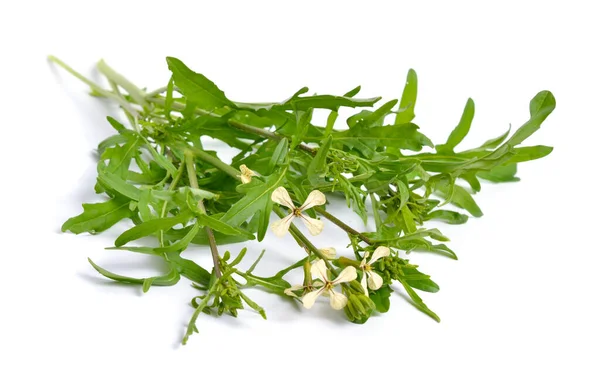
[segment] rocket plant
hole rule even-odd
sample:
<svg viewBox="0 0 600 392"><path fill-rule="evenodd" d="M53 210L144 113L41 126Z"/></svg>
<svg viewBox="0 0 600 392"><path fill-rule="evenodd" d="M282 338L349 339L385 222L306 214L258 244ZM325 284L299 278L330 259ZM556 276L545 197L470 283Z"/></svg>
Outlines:
<svg viewBox="0 0 600 392"><path fill-rule="evenodd" d="M342 95L309 95L306 87L279 103L245 103L233 101L208 78L189 69L183 62L170 56L166 59L171 76L165 87L150 91L138 87L101 61L96 65L109 87L97 85L55 57L48 59L88 85L93 96L113 101L123 110L123 121L106 117L116 132L98 144L96 193L106 195L103 202L83 205L83 213L65 221L62 232L99 234L124 219L131 227L118 236L110 249L141 253L162 258L169 268L169 273L141 279L114 274L88 259L98 273L117 282L140 285L145 293L153 286L172 286L185 277L199 292L191 301L194 310L182 343L197 331L196 323L200 313L235 316L246 306L266 317L265 311L243 291L248 287L258 287L310 308L325 295L334 311L342 310L350 322L365 323L372 314L388 312L393 283L406 292L417 308L439 322L438 316L424 304L416 291L438 292L439 286L406 257L413 251L431 252L456 260L456 255L445 243L449 240L438 229L424 227L428 221L435 220L462 225L471 217L483 216L473 197L481 188L481 182L516 182L517 164L549 155L551 146L521 146L555 108L555 99L549 91L540 91L529 103L530 118L511 135L510 130L472 150L456 150L471 128L475 103L469 98L458 123L444 143L435 145L414 122L418 75L410 69L401 98L379 104L380 98L357 98L360 86ZM223 245L248 241L263 241L269 228L278 236L290 234L307 255L271 277L258 276L253 272L260 258L269 259L267 251L246 271L238 268L246 253L246 247L235 257L223 249ZM335 249L318 249L309 239L325 230L344 230L354 258L336 257ZM327 210L327 195L342 195L349 209L375 230L361 233ZM219 140L238 152L229 163L221 159L216 151L206 149L201 139L204 135ZM193 245L210 247L212 261L184 259L182 252ZM330 111L325 126L315 124L311 116L316 108ZM304 282L287 282L286 275L295 268L304 271ZM356 109L340 128L339 108ZM151 237L154 246L136 246L135 241ZM301 220L309 234L294 224Z"/></svg>

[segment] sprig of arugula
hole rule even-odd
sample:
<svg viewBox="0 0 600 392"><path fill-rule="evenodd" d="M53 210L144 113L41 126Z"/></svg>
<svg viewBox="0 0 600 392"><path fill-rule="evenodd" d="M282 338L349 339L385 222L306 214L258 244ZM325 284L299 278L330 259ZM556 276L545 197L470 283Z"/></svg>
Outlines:
<svg viewBox="0 0 600 392"><path fill-rule="evenodd" d="M334 308L342 307L350 322L365 323L374 312L388 312L393 281L398 282L417 308L439 322L439 317L426 306L415 290L437 293L439 286L405 257L414 250L427 251L456 259L456 255L445 243L449 240L437 229L423 227L428 221L437 220L452 224L465 224L470 216L479 217L484 214L472 196L481 190L481 180L493 182L517 182L517 164L549 155L552 146L522 146L555 108L555 97L548 91L541 91L530 101L530 118L511 135L509 131L470 150L457 149L470 131L476 104L469 98L459 122L443 143L436 145L422 133L414 121L418 82L415 70L409 70L402 96L377 106L381 98L357 98L360 86L342 95L310 95L304 87L283 101L268 103L245 103L233 101L208 78L189 69L182 61L168 56L167 63L172 75L166 86L153 91L141 89L100 61L97 69L107 78L108 89L92 82L52 55L49 59L86 83L97 97L113 101L123 109L125 123L110 117L106 118L117 133L100 142L95 191L106 196L103 202L83 205L83 212L63 223L62 232L97 234L126 219L131 227L117 237L111 249L160 256L170 267L166 275L136 278L115 274L88 260L94 269L105 277L126 284L140 284L144 293L154 286L171 286L186 277L200 293L191 302L195 310L182 343L196 330L196 321L201 313L236 314L247 305L266 318L265 311L244 293L244 287L260 287L275 295L306 300L307 294L330 289L339 283L344 300L331 298ZM336 257L317 247L292 223L288 229L307 256L271 277L256 276L254 270L263 253L247 272L237 269L247 249L232 260L229 253L220 254L219 245L249 241L263 241L274 215L287 216L275 202L283 187L294 208L318 194L340 194L346 199L347 206L367 224L371 209L375 232L359 232L327 211L327 206L314 202L314 208L292 210L292 215L304 215L307 222L319 217L347 233L355 258ZM238 152L231 162L226 162L202 144L202 135L218 139ZM212 268L180 256L191 244L211 247ZM314 109L330 110L326 126L318 126L311 120ZM304 270L303 285L292 285L284 276L296 268ZM342 130L337 128L339 108L355 108ZM153 238L155 246L134 246L137 239ZM319 280L313 280L315 269L326 268ZM378 258L368 263L369 254Z"/></svg>

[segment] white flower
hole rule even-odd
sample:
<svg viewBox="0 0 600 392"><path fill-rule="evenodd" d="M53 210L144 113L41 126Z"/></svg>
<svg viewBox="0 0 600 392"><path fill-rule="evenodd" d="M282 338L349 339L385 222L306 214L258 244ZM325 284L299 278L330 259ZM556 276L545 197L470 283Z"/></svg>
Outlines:
<svg viewBox="0 0 600 392"><path fill-rule="evenodd" d="M304 290L304 293L308 293L319 287L323 286L323 282L317 281L309 285L298 285L300 284L292 285L291 287L284 290L284 294L295 298L299 298L298 297L294 292L295 291Z"/></svg>
<svg viewBox="0 0 600 392"><path fill-rule="evenodd" d="M242 164L239 168L241 173L240 177L243 184L246 184L251 182L251 178L252 176L256 176L256 173L248 168L245 164Z"/></svg>
<svg viewBox="0 0 600 392"><path fill-rule="evenodd" d="M352 281L357 278L357 273L355 268L350 266L346 267L335 280L329 280L325 263L323 260L318 260L311 266L311 273L316 275L323 282L323 286L317 290L308 293L303 296L302 301L305 308L310 309L314 304L317 298L321 295L328 295L330 298L330 303L331 307L337 310L344 308L348 301L347 297L343 294L333 290L333 287L338 284Z"/></svg>
<svg viewBox="0 0 600 392"><path fill-rule="evenodd" d="M319 250L324 257L328 260L330 260L334 259L336 255L336 251L335 248L331 247L327 248L325 248L319 249Z"/></svg>
<svg viewBox="0 0 600 392"><path fill-rule="evenodd" d="M308 196L305 202L299 207L295 207L291 199L287 190L283 187L279 187L274 190L271 197L272 201L281 205L288 207L291 211L289 215L282 219L272 224L271 228L278 237L284 236L288 231L292 220L296 217L300 217L312 235L318 235L323 229L324 224L320 220L311 218L301 213L302 212L315 206L326 204L326 199L324 194L317 190L313 190Z"/></svg>
<svg viewBox="0 0 600 392"><path fill-rule="evenodd" d="M371 270L371 265L382 257L386 257L390 255L390 249L386 247L379 246L374 252L369 262L366 261L369 255L367 251L364 257L360 264L360 268L363 272L363 275L361 281L366 296L368 296L367 284L369 289L375 290L379 289L383 285L383 280L381 276L375 272Z"/></svg>

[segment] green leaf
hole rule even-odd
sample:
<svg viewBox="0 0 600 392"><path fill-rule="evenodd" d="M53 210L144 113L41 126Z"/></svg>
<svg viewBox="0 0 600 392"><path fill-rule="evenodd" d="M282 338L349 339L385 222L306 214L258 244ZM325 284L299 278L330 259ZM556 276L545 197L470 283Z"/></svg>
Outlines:
<svg viewBox="0 0 600 392"><path fill-rule="evenodd" d="M143 292L147 292L151 286L171 286L176 284L180 280L180 276L176 269L172 269L166 275L147 278L133 278L115 274L97 265L88 257L89 262L97 272L106 277L115 281L123 283L139 284L143 285Z"/></svg>
<svg viewBox="0 0 600 392"><path fill-rule="evenodd" d="M449 224L463 224L467 222L469 216L453 211L440 209L438 210L432 211L423 219L428 220L438 220L443 221Z"/></svg>
<svg viewBox="0 0 600 392"><path fill-rule="evenodd" d="M198 232L200 228L200 223L196 222L185 236L179 240L170 245L165 247L155 248L155 252L160 253L167 253L185 250L194 238Z"/></svg>
<svg viewBox="0 0 600 392"><path fill-rule="evenodd" d="M376 306L376 310L381 313L385 313L389 310L390 306L390 296L393 291L389 285L384 285L379 289L375 291L370 291L369 298L374 302Z"/></svg>
<svg viewBox="0 0 600 392"><path fill-rule="evenodd" d="M141 190L136 187L128 183L116 175L111 173L100 165L99 164L98 171L98 180L103 187L111 189L115 191L121 195L126 197L132 200L138 201L140 198Z"/></svg>
<svg viewBox="0 0 600 392"><path fill-rule="evenodd" d="M221 220L212 217L207 215L199 214L201 215L196 215L197 220L202 226L207 226L216 231L230 236L239 236L244 237L248 240L256 239L253 234L241 229L237 227L234 227Z"/></svg>
<svg viewBox="0 0 600 392"><path fill-rule="evenodd" d="M418 309L432 318L438 322L440 322L439 316L427 307L420 297L416 293L410 286L406 281L400 280L400 282L403 286L409 295L413 302L413 305Z"/></svg>
<svg viewBox="0 0 600 392"><path fill-rule="evenodd" d="M122 233L115 241L115 245L119 247L131 241L154 234L160 230L166 230L171 228L176 225L186 223L194 215L188 210L184 210L178 215L173 217L159 218L144 222Z"/></svg>
<svg viewBox="0 0 600 392"><path fill-rule="evenodd" d="M327 170L327 155L331 146L333 138L330 136L322 143L316 154L313 158L308 166L307 170L307 174L309 181L314 187L323 181L322 177L326 174Z"/></svg>
<svg viewBox="0 0 600 392"><path fill-rule="evenodd" d="M419 290L427 292L435 293L439 291L439 286L434 282L430 278L430 276L422 273L415 268L403 268L404 280L412 287Z"/></svg>
<svg viewBox="0 0 600 392"><path fill-rule="evenodd" d="M119 196L105 202L92 204L83 204L84 212L78 216L68 219L63 225L61 229L63 232L70 231L76 234L86 232L93 234L101 232L111 227L118 222L123 219L131 217L134 213L129 209L130 200L123 198Z"/></svg>
<svg viewBox="0 0 600 392"><path fill-rule="evenodd" d="M538 145L539 146L521 147L513 148L512 152L515 154L507 161L507 164L516 163L534 160L542 158L548 155L553 151L553 147Z"/></svg>
<svg viewBox="0 0 600 392"><path fill-rule="evenodd" d="M414 109L416 104L418 85L417 73L412 69L409 68L404 89L400 103L400 107L396 116L395 121L395 125L410 123L415 117Z"/></svg>
<svg viewBox="0 0 600 392"><path fill-rule="evenodd" d="M473 100L469 98L466 104L462 115L459 123L449 136L445 144L436 146L436 150L440 152L448 151L452 152L457 145L461 142L468 133L470 129L472 122L474 116L475 108Z"/></svg>
<svg viewBox="0 0 600 392"><path fill-rule="evenodd" d="M130 251L137 253L159 256L163 258L168 263L175 266L180 274L193 281L205 287L208 286L212 275L205 269L201 267L192 261L181 257L180 251L164 252L160 251L160 248L142 247L112 247L105 249L110 250Z"/></svg>
<svg viewBox="0 0 600 392"><path fill-rule="evenodd" d="M471 195L467 191L467 190L460 186L455 184L451 186L445 185L438 183L435 189L445 198L450 198L450 202L455 205L466 210L470 213L475 217L480 217L484 215L481 210Z"/></svg>
<svg viewBox="0 0 600 392"><path fill-rule="evenodd" d="M282 165L285 161L286 158L289 151L288 142L288 138L282 138L279 142L272 155L269 161L268 172L270 173L278 166Z"/></svg>
<svg viewBox="0 0 600 392"><path fill-rule="evenodd" d="M251 274L244 274L244 278L246 279L248 287L257 286L263 287L265 289L269 292L281 295L284 295L284 291L291 286L287 281L279 277L269 277L265 278L256 276Z"/></svg>
<svg viewBox="0 0 600 392"><path fill-rule="evenodd" d="M517 165L513 163L500 166L496 167L489 171L485 172L478 172L477 175L482 178L492 182L512 182L519 181L519 178L515 176L517 172Z"/></svg>
<svg viewBox="0 0 600 392"><path fill-rule="evenodd" d="M515 133L507 142L508 145L515 146L521 143L539 129L542 123L552 112L556 106L556 102L554 97L550 91L541 91L530 101L530 120L520 127Z"/></svg>
<svg viewBox="0 0 600 392"><path fill-rule="evenodd" d="M175 83L179 88L186 99L192 102L202 108L209 111L227 106L234 108L236 107L214 83L201 74L195 72L188 68L183 62L176 58L172 57L167 57L167 63L169 68L173 74L173 79Z"/></svg>
<svg viewBox="0 0 600 392"><path fill-rule="evenodd" d="M334 141L340 141L351 147L355 147L370 142L377 146L377 145L417 151L421 150L423 146L433 147L431 140L421 133L417 131L418 126L412 123L382 126L369 128L354 128L347 131L332 133Z"/></svg>
<svg viewBox="0 0 600 392"><path fill-rule="evenodd" d="M250 188L250 189L245 196L233 205L231 207L222 218L221 221L234 226L239 226L261 209L265 207L266 203L266 198L270 198L272 193L279 185L285 176L286 170L284 169L279 173L275 173L267 178L267 182L263 184L256 180L251 183L257 184Z"/></svg>

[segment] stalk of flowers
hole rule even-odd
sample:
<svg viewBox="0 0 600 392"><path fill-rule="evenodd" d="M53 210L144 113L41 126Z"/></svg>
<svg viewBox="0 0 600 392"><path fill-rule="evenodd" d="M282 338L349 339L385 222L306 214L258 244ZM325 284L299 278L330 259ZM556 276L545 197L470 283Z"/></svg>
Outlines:
<svg viewBox="0 0 600 392"><path fill-rule="evenodd" d="M344 308L348 302L348 298L342 293L334 290L334 287L343 283L350 282L357 279L357 273L355 268L350 266L343 269L335 279L330 279L328 275L328 270L324 261L320 259L311 266L311 273L323 282L323 286L316 290L305 294L302 301L305 308L310 309L314 304L317 298L322 295L329 296L330 300L330 304L333 309L339 310Z"/></svg>
<svg viewBox="0 0 600 392"><path fill-rule="evenodd" d="M306 294L324 285L321 281L315 281L313 282L311 270L311 264L308 260L304 266L304 270L305 278L303 284L296 284L284 290L284 294L296 298L300 298L295 292L302 290L302 295ZM318 251L329 260L335 259L336 253L335 248L330 247L328 248L323 248Z"/></svg>

